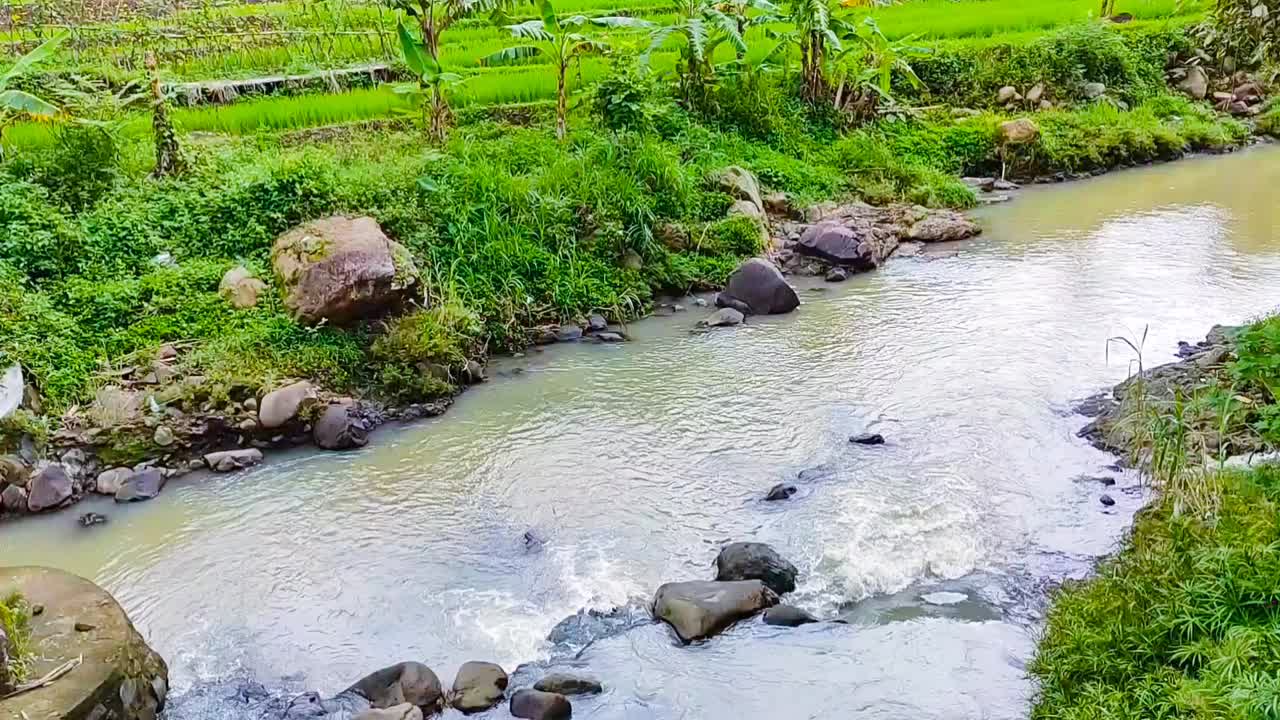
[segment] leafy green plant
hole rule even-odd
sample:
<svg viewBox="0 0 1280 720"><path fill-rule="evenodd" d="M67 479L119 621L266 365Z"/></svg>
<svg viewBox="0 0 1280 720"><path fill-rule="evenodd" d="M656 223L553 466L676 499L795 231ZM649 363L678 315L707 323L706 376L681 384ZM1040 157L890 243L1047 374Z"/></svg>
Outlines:
<svg viewBox="0 0 1280 720"><path fill-rule="evenodd" d="M834 95L833 107L842 108L847 104L857 108L857 114L867 117L873 116L881 103L896 104L892 94L892 86L895 75L903 80L913 89L919 88L922 84L911 65L911 61L929 55L929 49L914 44L916 38L910 37L892 41L886 37L873 18L867 17L863 22L851 28L843 37L848 47L836 55L835 63L851 58L858 67L852 72L842 72ZM846 97L846 84L853 91Z"/></svg>
<svg viewBox="0 0 1280 720"><path fill-rule="evenodd" d="M0 669L0 697L6 689L2 680L8 679L12 684L16 685L27 679L30 672L33 655L29 622L29 607L21 594L14 593L0 600L0 627L4 632L0 637L7 636L9 645L8 650L8 666Z"/></svg>
<svg viewBox="0 0 1280 720"><path fill-rule="evenodd" d="M24 117L44 121L51 121L61 113L60 109L48 101L26 91L12 87L15 82L34 67L52 57L68 35L63 33L48 40L17 60L0 78L0 139L2 139L4 129L17 118ZM0 160L3 160L3 145L0 145Z"/></svg>
<svg viewBox="0 0 1280 720"><path fill-rule="evenodd" d="M597 83L592 92L592 105L595 113L604 127L614 131L649 129L652 124L652 117L655 113L654 100L656 89L649 73L645 72L632 57L614 61L611 71Z"/></svg>
<svg viewBox="0 0 1280 720"><path fill-rule="evenodd" d="M786 18L794 27L787 31L773 34L780 42L769 56L777 56L787 52L793 46L799 49L801 61L801 79L802 97L810 103L817 104L828 98L827 66L832 53L839 53L843 49L839 32L847 26L835 12L836 6L828 0L788 0Z"/></svg>
<svg viewBox="0 0 1280 720"><path fill-rule="evenodd" d="M746 53L747 45L736 20L708 0L679 0L676 6L676 15L671 23L657 27L651 34L649 46L641 56L641 62L648 65L652 55L674 37L679 42L679 57L675 70L681 97L687 108L697 110L708 110L715 78L714 55L717 47L726 42L738 53Z"/></svg>
<svg viewBox="0 0 1280 720"><path fill-rule="evenodd" d="M1201 25L1198 33L1201 40L1216 53L1225 70L1231 72L1239 68L1252 68L1267 63L1280 62L1280 0L1215 0L1209 21Z"/></svg>
<svg viewBox="0 0 1280 720"><path fill-rule="evenodd" d="M522 45L507 48L482 59L482 64L499 65L509 64L544 54L550 55L555 65L557 76L556 109L556 137L563 140L567 130L567 102L566 75L570 65L585 55L605 52L610 48L607 43L589 37L575 29L590 25L605 28L631 27L636 28L650 27L653 23L637 18L614 16L588 18L582 15L559 19L550 0L539 0L538 7L542 18L505 26L515 38L538 41L542 46Z"/></svg>
<svg viewBox="0 0 1280 720"><path fill-rule="evenodd" d="M413 96L422 109L424 129L428 131L431 138L438 144L444 142L451 119L451 114L446 94L446 88L464 81L461 75L443 70L438 61L429 51L426 44L414 36L410 30L401 22L397 26L401 49L405 61L416 80L415 84L397 87L397 92Z"/></svg>

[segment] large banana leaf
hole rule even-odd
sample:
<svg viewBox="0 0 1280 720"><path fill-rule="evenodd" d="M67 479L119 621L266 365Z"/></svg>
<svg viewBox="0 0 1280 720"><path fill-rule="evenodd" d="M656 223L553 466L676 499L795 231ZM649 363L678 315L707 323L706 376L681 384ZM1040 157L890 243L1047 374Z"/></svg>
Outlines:
<svg viewBox="0 0 1280 720"><path fill-rule="evenodd" d="M0 79L0 87L4 87L12 80L26 73L30 68L52 56L69 35L70 33L64 32L43 43L19 59Z"/></svg>
<svg viewBox="0 0 1280 720"><path fill-rule="evenodd" d="M553 35L559 32L560 26L555 12L550 0L538 0L538 5L542 20L543 26L547 33Z"/></svg>
<svg viewBox="0 0 1280 720"><path fill-rule="evenodd" d="M425 76L427 69L426 57L422 50L422 46L419 41L402 22L398 22L398 34L403 55L407 64L417 77Z"/></svg>
<svg viewBox="0 0 1280 720"><path fill-rule="evenodd" d="M506 26L506 29L511 32L514 37L542 41L553 41L554 35L545 29L544 24L541 20L530 20L520 23Z"/></svg>
<svg viewBox="0 0 1280 720"><path fill-rule="evenodd" d="M0 92L0 109L11 112L24 114L43 119L54 118L60 111L58 107L38 97L19 90L5 90Z"/></svg>
<svg viewBox="0 0 1280 720"><path fill-rule="evenodd" d="M653 26L652 22L639 18L620 16L610 16L608 17L600 17L589 19L592 24L603 27L640 28L648 28Z"/></svg>
<svg viewBox="0 0 1280 720"><path fill-rule="evenodd" d="M543 49L535 46L513 46L479 59L481 64L494 66L515 64L525 59L543 54Z"/></svg>

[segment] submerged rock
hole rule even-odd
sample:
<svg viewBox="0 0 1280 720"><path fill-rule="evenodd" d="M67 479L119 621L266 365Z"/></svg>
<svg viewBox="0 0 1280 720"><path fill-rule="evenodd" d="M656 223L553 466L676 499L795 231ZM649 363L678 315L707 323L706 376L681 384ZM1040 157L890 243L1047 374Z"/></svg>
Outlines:
<svg viewBox="0 0 1280 720"><path fill-rule="evenodd" d="M868 445L878 445L885 444L885 439L880 433L864 433L849 437L849 442L853 444Z"/></svg>
<svg viewBox="0 0 1280 720"><path fill-rule="evenodd" d="M424 664L410 661L399 663L374 672L349 687L344 693L357 695L367 700L376 709L388 708L405 703L411 704L421 709L428 715L435 713L443 705L443 694L440 681L434 672Z"/></svg>
<svg viewBox="0 0 1280 720"><path fill-rule="evenodd" d="M154 498L160 494L166 483L166 477L159 469L151 468L133 473L123 482L115 495L115 501L121 503L147 501Z"/></svg>
<svg viewBox="0 0 1280 720"><path fill-rule="evenodd" d="M790 605L777 605L766 610L763 615L763 620L765 624L776 626L793 627L819 622L816 618L806 611Z"/></svg>
<svg viewBox="0 0 1280 720"><path fill-rule="evenodd" d="M603 686L597 679L564 673L552 673L545 676L534 685L535 690L563 695L598 694L603 692Z"/></svg>
<svg viewBox="0 0 1280 720"><path fill-rule="evenodd" d="M81 515L78 519L78 525L86 528L107 523L108 519L106 516L95 512L89 512Z"/></svg>
<svg viewBox="0 0 1280 720"><path fill-rule="evenodd" d="M828 220L812 225L804 230L795 247L797 253L830 263L860 270L870 270L882 263L898 245L897 237L890 233L876 233L867 228L853 227L840 221Z"/></svg>
<svg viewBox="0 0 1280 720"><path fill-rule="evenodd" d="M732 326L740 324L744 321L745 317L741 312L732 308L722 308L714 313L698 322L698 326L706 328Z"/></svg>
<svg viewBox="0 0 1280 720"><path fill-rule="evenodd" d="M501 702L509 682L507 673L499 666L493 663L472 661L464 663L459 669L453 683L451 704L456 709L466 714L482 712L495 706Z"/></svg>
<svg viewBox="0 0 1280 720"><path fill-rule="evenodd" d="M262 462L263 458L262 452L254 447L245 449L232 450L210 453L204 456L205 464L212 470L216 472L230 472L254 466Z"/></svg>
<svg viewBox="0 0 1280 720"><path fill-rule="evenodd" d="M582 609L560 621L549 633L547 637L548 642L576 650L581 650L596 641L617 635L630 630L654 622L646 602L636 600L610 610Z"/></svg>
<svg viewBox="0 0 1280 720"><path fill-rule="evenodd" d="M529 720L566 720L572 717L572 707L568 699L563 695L535 690L523 689L518 691L512 696L509 709L512 716Z"/></svg>
<svg viewBox="0 0 1280 720"><path fill-rule="evenodd" d="M1098 498L1101 504L1108 507L1113 506L1117 503L1110 495L1104 494Z"/></svg>
<svg viewBox="0 0 1280 720"><path fill-rule="evenodd" d="M781 595L791 592L795 589L798 572L794 565L780 556L773 548L766 544L753 542L738 542L725 546L716 558L717 581L761 580L775 593Z"/></svg>
<svg viewBox="0 0 1280 720"><path fill-rule="evenodd" d="M608 325L607 320L601 315L597 313L592 313L588 319L588 329L592 332L602 332L608 329Z"/></svg>
<svg viewBox="0 0 1280 720"><path fill-rule="evenodd" d="M777 501L786 500L792 497L799 489L794 485L787 483L779 483L770 489L765 498L766 501Z"/></svg>
<svg viewBox="0 0 1280 720"><path fill-rule="evenodd" d="M731 582L711 581L691 581L665 584L658 588L654 602L654 615L671 626L681 640L687 643L712 637L738 621L749 617L778 602L778 596L758 579Z"/></svg>
<svg viewBox="0 0 1280 720"><path fill-rule="evenodd" d="M907 232L907 238L914 241L930 243L937 242L951 242L971 238L981 233L981 228L974 222L960 213L952 212L932 212L924 218L913 224Z"/></svg>
<svg viewBox="0 0 1280 720"><path fill-rule="evenodd" d="M750 306L746 303L732 296L726 292L719 292L714 299L714 303L717 308L731 308L741 313L745 316L750 316L753 312Z"/></svg>
<svg viewBox="0 0 1280 720"><path fill-rule="evenodd" d="M745 304L753 314L772 314L789 313L799 306L799 299L794 289L785 280L778 268L766 260L759 258L752 258L745 261L730 275L724 291L728 296Z"/></svg>
<svg viewBox="0 0 1280 720"><path fill-rule="evenodd" d="M283 234L273 244L271 255L272 266L285 291L285 305L297 321L306 324L325 323L343 325L387 310L410 300L416 293L420 283L418 270L408 249L387 237L374 218L335 216L306 223Z"/></svg>

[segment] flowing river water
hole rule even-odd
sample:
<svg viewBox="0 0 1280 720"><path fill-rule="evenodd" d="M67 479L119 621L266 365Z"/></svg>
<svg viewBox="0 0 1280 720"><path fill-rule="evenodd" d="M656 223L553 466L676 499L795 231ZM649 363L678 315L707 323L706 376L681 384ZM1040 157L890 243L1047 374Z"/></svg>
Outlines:
<svg viewBox="0 0 1280 720"><path fill-rule="evenodd" d="M444 418L377 433L368 448L347 454L296 453L245 473L178 480L153 502L120 508L91 501L77 509L107 512L110 524L81 531L72 513L6 525L0 532L4 561L59 566L94 579L116 595L172 670L171 720L245 718L244 706L229 700L235 680L250 677L270 687L336 691L375 668L411 658L431 664L447 686L459 664L471 659L584 670L605 681L605 695L575 701L575 715L593 718L1025 718L1034 687L1026 674L1049 588L1066 578L1086 576L1096 559L1112 550L1145 498L1136 477L1105 468L1115 460L1078 440L1074 402L1124 378L1131 355L1105 342L1111 336L1146 337L1146 364L1169 360L1178 339L1200 339L1213 323L1240 322L1275 308L1280 296L1280 148L1262 148L1024 191L1014 202L977 212L986 232L976 241L933 248L837 286L805 285L799 312L707 334L690 334L699 309L635 323L629 344L562 346L493 364L491 382L468 391ZM707 578L719 545L734 540L767 541L801 568L803 582L792 600L823 618L848 620L787 630L750 621L705 644L679 648L664 625L643 624L588 644L586 631L546 640L554 625L582 608L608 609L651 594L662 581ZM784 480L801 488L789 502L763 503L768 488ZM885 435L883 447L851 446L847 437L867 430ZM1083 477L1116 476L1115 489ZM1104 489L1118 501L1112 509L1098 503Z"/></svg>

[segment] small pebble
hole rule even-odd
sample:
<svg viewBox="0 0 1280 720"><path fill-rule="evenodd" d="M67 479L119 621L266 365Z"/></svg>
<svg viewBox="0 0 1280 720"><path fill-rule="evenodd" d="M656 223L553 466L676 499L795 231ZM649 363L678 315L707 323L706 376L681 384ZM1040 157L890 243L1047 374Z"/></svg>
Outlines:
<svg viewBox="0 0 1280 720"><path fill-rule="evenodd" d="M1102 505L1109 507L1115 505L1115 501L1110 495L1104 494L1099 499Z"/></svg>
<svg viewBox="0 0 1280 720"><path fill-rule="evenodd" d="M850 443L865 445L880 445L885 443L885 439L881 434L875 433L867 433L853 436L848 439Z"/></svg>
<svg viewBox="0 0 1280 720"><path fill-rule="evenodd" d="M37 605L32 606L32 616L39 616L43 614L45 609L44 605L40 604L35 604Z"/></svg>
<svg viewBox="0 0 1280 720"><path fill-rule="evenodd" d="M94 630L96 626L88 623L80 622L75 622L74 629L78 632L88 632Z"/></svg>

